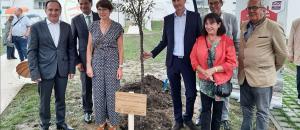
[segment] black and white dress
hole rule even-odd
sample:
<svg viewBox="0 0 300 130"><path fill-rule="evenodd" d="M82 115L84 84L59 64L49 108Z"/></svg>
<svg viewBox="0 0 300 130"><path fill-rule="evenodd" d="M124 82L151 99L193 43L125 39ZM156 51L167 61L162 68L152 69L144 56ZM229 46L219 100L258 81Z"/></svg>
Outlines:
<svg viewBox="0 0 300 130"><path fill-rule="evenodd" d="M124 31L121 25L113 20L108 30L103 34L100 29L100 20L94 22L89 26L89 30L92 36L93 53L92 56L92 65L94 77L92 79L93 96L94 102L95 120L96 124L103 124L107 121L114 126L120 124L120 118L119 114L115 110L115 93L120 87L120 82L117 78L117 72L119 65L119 57L117 40Z"/></svg>

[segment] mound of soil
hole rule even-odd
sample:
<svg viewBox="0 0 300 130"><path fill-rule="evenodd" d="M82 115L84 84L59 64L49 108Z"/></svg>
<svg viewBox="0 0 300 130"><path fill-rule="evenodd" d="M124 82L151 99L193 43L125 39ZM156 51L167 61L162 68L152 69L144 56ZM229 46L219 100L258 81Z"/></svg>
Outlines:
<svg viewBox="0 0 300 130"><path fill-rule="evenodd" d="M135 129L138 130L167 130L171 128L172 124L173 116L173 112L172 99L170 93L171 92L163 92L162 89L163 82L153 76L149 75L148 74L145 78L145 84L143 88L143 94L147 94L147 114L145 117L135 116ZM133 91L136 93L140 93L142 88L141 87L141 83L133 83L131 84L126 84L122 87L120 91L125 92ZM127 130L127 115L122 114L123 124L119 127L123 130Z"/></svg>

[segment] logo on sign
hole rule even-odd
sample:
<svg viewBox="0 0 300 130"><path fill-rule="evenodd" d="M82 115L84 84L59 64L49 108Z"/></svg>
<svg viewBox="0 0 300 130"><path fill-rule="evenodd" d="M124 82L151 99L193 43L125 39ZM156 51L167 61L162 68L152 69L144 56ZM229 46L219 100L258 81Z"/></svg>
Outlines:
<svg viewBox="0 0 300 130"><path fill-rule="evenodd" d="M276 1L272 2L272 10L281 10L281 7L282 1Z"/></svg>

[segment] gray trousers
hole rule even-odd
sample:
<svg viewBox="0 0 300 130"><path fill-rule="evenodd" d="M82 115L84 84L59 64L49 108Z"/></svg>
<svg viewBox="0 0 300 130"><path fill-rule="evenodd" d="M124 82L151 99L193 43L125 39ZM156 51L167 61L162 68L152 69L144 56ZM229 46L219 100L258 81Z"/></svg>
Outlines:
<svg viewBox="0 0 300 130"><path fill-rule="evenodd" d="M221 121L229 120L229 97L226 97L224 101L223 107L222 108L222 112Z"/></svg>
<svg viewBox="0 0 300 130"><path fill-rule="evenodd" d="M82 85L82 101L83 105L84 113L89 113L90 115L93 111L93 107L92 94L92 79L89 77L87 75L85 71L81 72L80 73L80 77Z"/></svg>
<svg viewBox="0 0 300 130"><path fill-rule="evenodd" d="M41 79L43 80L38 83L38 90L40 99L39 114L41 122L41 124L40 124L42 128L48 128L50 125L50 117L51 119L50 106L51 96L53 88L54 88L55 98L55 102L56 120L56 124L59 125L63 125L65 122L65 113L66 109L65 98L66 89L67 85L67 81L68 81L67 77L60 77L58 73L58 71L56 75L53 79Z"/></svg>
<svg viewBox="0 0 300 130"><path fill-rule="evenodd" d="M256 115L256 130L266 130L268 129L269 119L269 109L272 96L273 88L272 86L270 87L261 88L257 87L253 87L248 84L246 80L245 80L243 84L241 85L240 90L240 102L243 114L243 120L241 128L241 130L252 130L252 123L253 111L256 105L257 110Z"/></svg>
<svg viewBox="0 0 300 130"><path fill-rule="evenodd" d="M229 101L230 97L226 97L224 101L223 107L222 110L222 114L221 121L229 120L229 106L230 108L229 104L230 105ZM237 78L238 70L236 67L233 71L233 76L231 80L231 83L234 85L238 85L238 80Z"/></svg>

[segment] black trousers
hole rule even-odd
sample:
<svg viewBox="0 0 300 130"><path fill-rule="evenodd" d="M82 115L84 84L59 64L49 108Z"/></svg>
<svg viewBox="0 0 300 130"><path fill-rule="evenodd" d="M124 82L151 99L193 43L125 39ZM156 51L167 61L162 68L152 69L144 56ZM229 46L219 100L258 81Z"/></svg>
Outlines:
<svg viewBox="0 0 300 130"><path fill-rule="evenodd" d="M40 106L39 110L40 110L39 114L41 122L41 126L44 128L48 128L50 124L51 115L50 112L50 105L52 89L54 88L55 98L55 102L56 120L56 124L59 125L63 125L65 122L65 111L66 107L65 102L65 95L67 83L68 80L67 77L60 77L57 72L56 76L52 79L41 79L43 80L38 83L38 90L40 98Z"/></svg>
<svg viewBox="0 0 300 130"><path fill-rule="evenodd" d="M80 77L82 85L82 101L83 105L84 113L88 113L90 114L94 111L91 109L93 109L92 92L92 79L89 77L87 75L85 71L81 72L80 73Z"/></svg>
<svg viewBox="0 0 300 130"><path fill-rule="evenodd" d="M202 105L201 118L201 130L219 130L220 128L222 112L222 108L224 103L223 101L214 101L216 100L212 98L201 92L201 101ZM212 110L211 108L213 107L213 111L210 110Z"/></svg>
<svg viewBox="0 0 300 130"><path fill-rule="evenodd" d="M15 49L16 48L12 47L7 46L7 59L15 58L14 52L15 54Z"/></svg>
<svg viewBox="0 0 300 130"><path fill-rule="evenodd" d="M179 123L181 123L184 121L188 121L192 120L193 115L194 105L196 97L196 80L195 73L192 68L190 63L187 63L183 58L179 58L175 56L174 55L172 66L167 68L167 72L168 78L170 82L173 105L175 121ZM185 110L186 110L184 115L182 115L182 109L181 90L181 75L183 78L185 88L186 106Z"/></svg>

